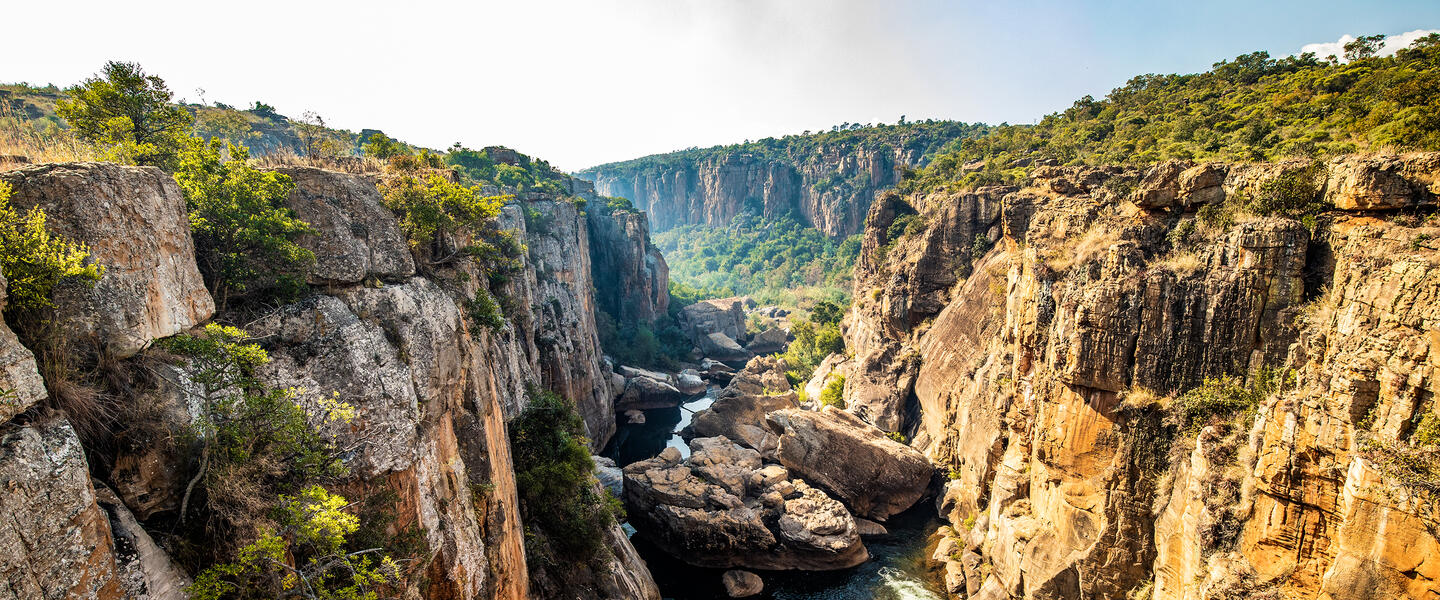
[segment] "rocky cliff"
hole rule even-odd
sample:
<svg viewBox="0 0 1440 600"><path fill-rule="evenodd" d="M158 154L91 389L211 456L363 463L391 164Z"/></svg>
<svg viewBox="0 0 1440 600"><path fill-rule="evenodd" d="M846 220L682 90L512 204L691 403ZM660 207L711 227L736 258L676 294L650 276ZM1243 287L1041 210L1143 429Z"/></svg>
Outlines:
<svg viewBox="0 0 1440 600"><path fill-rule="evenodd" d="M1418 154L1388 157L1342 157L1323 163L1199 165L1176 161L1147 168L1039 167L1022 186L879 199L870 211L845 337L854 357L828 361L821 369L844 372L848 410L885 429L913 434L912 443L950 475L938 507L950 522L938 551L952 596L980 598L1428 598L1440 595L1434 464L1440 334L1440 225L1436 221L1440 155ZM1317 203L1327 211L1301 219L1292 207Z"/></svg>
<svg viewBox="0 0 1440 600"><path fill-rule="evenodd" d="M875 192L895 186L902 168L924 165L935 150L954 139L973 134L978 128L955 122L885 125L766 140L740 145L687 151L598 166L578 173L580 177L593 181L599 195L628 198L638 208L647 212L656 232L694 223L722 227L743 210L773 218L791 212L801 215L806 223L834 237L859 233Z"/></svg>
<svg viewBox="0 0 1440 600"><path fill-rule="evenodd" d="M418 530L428 550L415 568L421 598L532 598L506 422L526 406L528 385L539 384L571 400L582 414L593 448L602 447L615 428L613 393L595 329L590 224L574 201L534 193L502 211L501 228L513 230L527 249L520 269L505 282L489 281L471 265L417 265L393 215L381 205L374 178L305 168L286 168L296 186L286 203L315 230L301 243L316 254L310 295L247 320L246 329L270 354L258 377L274 387L292 388L303 407L337 396L356 408L350 425L329 431L344 449L349 475L339 488L348 496L386 499L380 509L393 514L390 531ZM147 414L146 423L110 422L108 427L79 437L51 393L74 382L43 381L31 351L0 325L0 390L6 390L0 457L4 513L15 516L0 526L0 598L179 598L188 579L151 538L172 521L191 462L160 441L166 416L184 424L194 409L185 398L186 374L150 348L161 338L191 329L218 315L197 271L182 198L170 177L152 168L77 163L38 166L0 173L15 189L16 207L42 206L60 232L90 245L94 259L107 268L93 289L64 290L56 299L66 350L100 360L111 377L100 395L121 415ZM566 598L659 597L644 565L618 530L604 541L611 547L608 562ZM468 317L468 306L482 286L502 300L506 319L499 328L484 327ZM116 385L115 373L157 373L134 385Z"/></svg>

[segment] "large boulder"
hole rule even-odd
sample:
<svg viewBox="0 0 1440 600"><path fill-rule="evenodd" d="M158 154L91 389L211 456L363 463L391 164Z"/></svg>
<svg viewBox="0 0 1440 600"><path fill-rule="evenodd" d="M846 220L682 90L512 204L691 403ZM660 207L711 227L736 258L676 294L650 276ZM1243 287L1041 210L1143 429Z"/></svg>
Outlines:
<svg viewBox="0 0 1440 600"><path fill-rule="evenodd" d="M838 501L798 479L791 479L787 470L777 465L764 465L758 453L720 437L693 439L689 461L681 462L679 452L670 449L655 458L631 464L624 469L626 503L632 523L644 537L669 554L692 565L713 568L747 568L773 570L832 570L853 567L869 558L861 541L853 518Z"/></svg>
<svg viewBox="0 0 1440 600"><path fill-rule="evenodd" d="M676 387L683 393L689 395L693 395L702 393L706 390L707 386L705 381L695 369L685 369L676 375Z"/></svg>
<svg viewBox="0 0 1440 600"><path fill-rule="evenodd" d="M0 319L0 395L0 422L5 422L47 397L43 381L39 373L32 352L22 345L13 331ZM7 281L0 275L0 310L4 310Z"/></svg>
<svg viewBox="0 0 1440 600"><path fill-rule="evenodd" d="M722 574L722 582L729 597L734 598L744 598L757 595L763 591L763 582L759 576L751 572L742 570L729 570Z"/></svg>
<svg viewBox="0 0 1440 600"><path fill-rule="evenodd" d="M1374 210L1393 209L1436 204L1440 189L1440 153L1414 153L1402 155L1377 156L1349 155L1330 161L1325 190L1325 198L1337 208L1344 210Z"/></svg>
<svg viewBox="0 0 1440 600"><path fill-rule="evenodd" d="M624 391L617 400L615 410L622 413L632 410L644 410L662 408L668 408L676 406L684 399L685 395L673 385L644 376L638 376L627 379Z"/></svg>
<svg viewBox="0 0 1440 600"><path fill-rule="evenodd" d="M310 224L315 233L302 237L300 244L315 253L316 261L309 273L311 283L357 283L369 277L391 280L407 278L415 273L415 265L405 237L392 213L382 205L374 180L367 177L307 167L283 167L276 171L290 177L295 184L285 204L302 220Z"/></svg>
<svg viewBox="0 0 1440 600"><path fill-rule="evenodd" d="M697 346L701 345L703 339L713 333L722 333L734 340L744 341L746 332L744 305L746 297L733 297L700 301L682 308L678 320L681 328Z"/></svg>
<svg viewBox="0 0 1440 600"><path fill-rule="evenodd" d="M0 597L20 599L104 599L125 597L116 569L116 556L109 519L99 505L89 474L84 450L69 423L63 419L53 419L27 426L0 428L0 509L0 580Z"/></svg>
<svg viewBox="0 0 1440 600"><path fill-rule="evenodd" d="M1131 200L1138 206L1149 209L1167 208L1176 204L1179 199L1181 174L1192 165L1187 161L1172 159L1155 165L1149 169L1141 179L1132 193Z"/></svg>
<svg viewBox="0 0 1440 600"><path fill-rule="evenodd" d="M767 456L773 455L778 446L779 436L766 425L765 417L769 412L796 407L798 398L785 377L783 361L771 358L758 357L751 360L745 369L738 373L726 387L719 392L710 407L697 412L692 418L691 431L702 437L723 436L756 450Z"/></svg>
<svg viewBox="0 0 1440 600"><path fill-rule="evenodd" d="M117 359L132 356L157 339L185 331L210 318L216 308L197 268L186 203L173 178L154 167L134 167L103 163L54 163L0 173L0 180L13 186L12 205L22 211L38 206L47 214L47 226L58 235L88 244L92 260L106 269L95 285L66 285L56 290L55 299L65 338L73 343L92 338Z"/></svg>
<svg viewBox="0 0 1440 600"><path fill-rule="evenodd" d="M746 350L757 355L771 354L784 351L791 340L791 336L784 330L776 327L757 333L746 346Z"/></svg>
<svg viewBox="0 0 1440 600"><path fill-rule="evenodd" d="M768 419L773 428L780 433L776 455L780 463L807 481L819 486L843 501L856 515L882 521L914 505L926 492L934 469L920 452L888 438L883 431L842 410L827 406L818 412L789 409L771 413Z"/></svg>
<svg viewBox="0 0 1440 600"><path fill-rule="evenodd" d="M740 345L735 339L726 333L714 332L701 337L697 345L704 356L730 364L743 364L755 355Z"/></svg>

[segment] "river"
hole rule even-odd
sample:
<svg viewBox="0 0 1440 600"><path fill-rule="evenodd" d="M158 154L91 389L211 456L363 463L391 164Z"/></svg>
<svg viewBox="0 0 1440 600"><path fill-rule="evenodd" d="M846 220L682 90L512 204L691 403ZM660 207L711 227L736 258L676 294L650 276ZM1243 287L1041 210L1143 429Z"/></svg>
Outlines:
<svg viewBox="0 0 1440 600"><path fill-rule="evenodd" d="M926 545L928 536L941 524L931 502L922 502L910 510L895 516L887 524L889 535L866 538L864 542L871 555L870 561L849 569L824 572L757 572L765 582L765 591L755 598L784 600L943 600L935 573L927 566ZM645 424L620 423L615 436L603 454L623 465L655 456L666 447L675 447L685 456L689 455L688 446L677 432L690 423L693 412L708 407L719 387L711 387L705 395L687 402L678 408L648 410ZM690 566L664 553L637 536L633 540L638 551L650 567L664 598L675 600L716 600L729 598L720 582L721 569L707 569Z"/></svg>

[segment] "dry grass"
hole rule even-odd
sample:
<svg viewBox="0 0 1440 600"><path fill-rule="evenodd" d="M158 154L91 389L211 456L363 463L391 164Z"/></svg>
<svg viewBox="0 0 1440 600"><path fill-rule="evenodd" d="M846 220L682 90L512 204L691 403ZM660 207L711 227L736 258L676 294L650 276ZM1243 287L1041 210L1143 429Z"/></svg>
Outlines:
<svg viewBox="0 0 1440 600"><path fill-rule="evenodd" d="M1094 259L1119 241L1117 232L1112 231L1102 223L1095 223L1080 236L1075 238L1068 238L1061 241L1060 245L1053 249L1046 261L1049 267L1057 271L1065 271L1073 266L1086 263Z"/></svg>
<svg viewBox="0 0 1440 600"><path fill-rule="evenodd" d="M1125 390L1122 395L1121 408L1128 410L1139 410L1151 407L1164 408L1174 399L1167 396L1163 396L1148 388L1136 386Z"/></svg>
<svg viewBox="0 0 1440 600"><path fill-rule="evenodd" d="M257 168L266 169L285 167L311 167L354 174L381 174L385 172L387 163L374 157L348 156L324 157L309 157L296 154L293 150L286 148L281 150L250 158L250 163Z"/></svg>
<svg viewBox="0 0 1440 600"><path fill-rule="evenodd" d="M6 105L0 105L0 171L23 167L27 164L101 160L102 153L92 146L76 137L68 130L43 132L35 128L32 122Z"/></svg>
<svg viewBox="0 0 1440 600"><path fill-rule="evenodd" d="M1158 267L1170 271L1181 277L1188 276L1198 271L1203 266L1199 257L1195 252L1172 252L1154 264Z"/></svg>

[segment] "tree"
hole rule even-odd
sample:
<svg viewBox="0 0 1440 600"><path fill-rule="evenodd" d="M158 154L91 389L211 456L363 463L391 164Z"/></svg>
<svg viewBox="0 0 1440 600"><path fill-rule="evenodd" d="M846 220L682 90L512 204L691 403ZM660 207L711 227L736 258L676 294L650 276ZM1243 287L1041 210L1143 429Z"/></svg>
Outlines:
<svg viewBox="0 0 1440 600"><path fill-rule="evenodd" d="M259 137L259 133L252 130L249 122L241 112L225 109L215 108L213 109L202 109L197 112L195 129L197 134L206 140L218 138L239 144L247 140Z"/></svg>
<svg viewBox="0 0 1440 600"><path fill-rule="evenodd" d="M301 120L291 123L301 144L302 154L309 159L336 156L344 152L344 145L337 137L334 132L327 127L323 117L313 111L307 111L302 114Z"/></svg>
<svg viewBox="0 0 1440 600"><path fill-rule="evenodd" d="M408 154L407 148L402 143L379 132L370 135L361 149L365 155L384 160L397 155Z"/></svg>
<svg viewBox="0 0 1440 600"><path fill-rule="evenodd" d="M172 94L161 77L146 74L138 64L111 61L106 63L101 73L68 90L69 98L56 101L56 113L69 123L83 138L95 143L110 145L117 158L143 165L171 168L192 124L191 114L179 107L171 104Z"/></svg>
<svg viewBox="0 0 1440 600"><path fill-rule="evenodd" d="M508 196L481 197L474 189L450 181L438 174L433 172L421 174L406 174L380 183L383 202L401 218L401 225L414 247L433 246L435 263L442 263L462 255L461 249L450 248L451 238L462 229L475 228L492 220L498 215Z"/></svg>
<svg viewBox="0 0 1440 600"><path fill-rule="evenodd" d="M1344 56L1347 61L1356 61L1371 58L1378 54L1383 46L1386 36L1382 34L1362 36L1350 42L1344 43Z"/></svg>
<svg viewBox="0 0 1440 600"><path fill-rule="evenodd" d="M46 309L54 306L51 297L53 288L64 280L78 280L93 284L103 273L103 266L85 263L89 257L88 247L84 243L72 242L52 234L47 228L45 212L38 206L30 208L23 216L11 207L9 201L12 190L8 183L0 181L0 270L8 284L8 311Z"/></svg>
<svg viewBox="0 0 1440 600"><path fill-rule="evenodd" d="M222 143L217 138L207 142L194 138L182 155L175 178L186 198L199 265L213 294L224 308L231 297L256 298L263 295L289 300L304 290L306 271L315 259L314 254L297 243L299 237L313 231L308 224L298 219L282 203L294 185L285 174L259 171L247 163L248 151L231 143L228 147L229 160L225 160Z"/></svg>
<svg viewBox="0 0 1440 600"><path fill-rule="evenodd" d="M509 424L509 434L519 497L526 523L537 527L565 559L588 559L600 551L604 528L613 523L613 516L593 482L594 465L584 437L584 423L568 402L551 391L531 388L529 405Z"/></svg>

